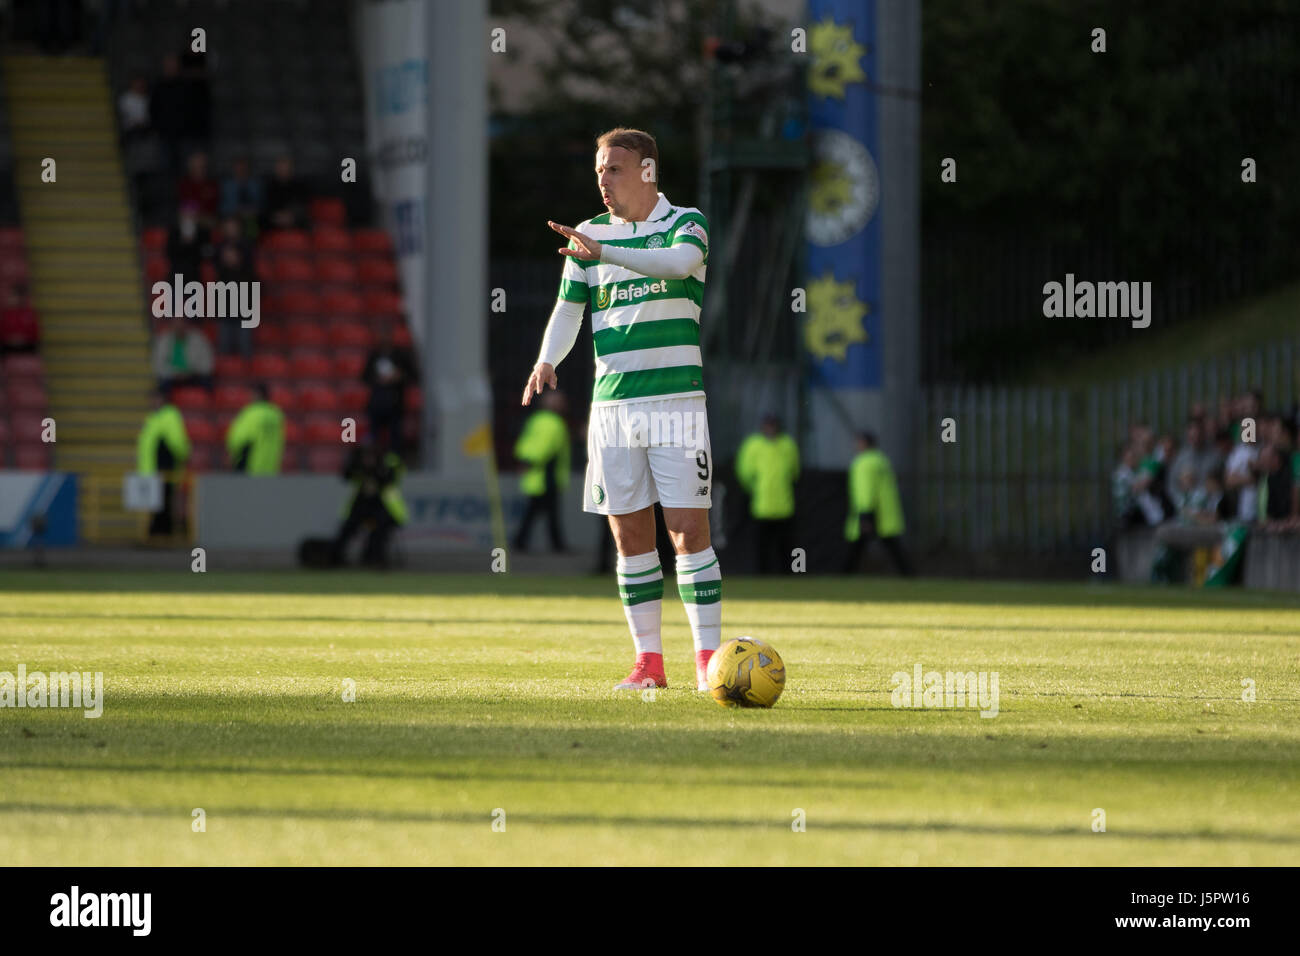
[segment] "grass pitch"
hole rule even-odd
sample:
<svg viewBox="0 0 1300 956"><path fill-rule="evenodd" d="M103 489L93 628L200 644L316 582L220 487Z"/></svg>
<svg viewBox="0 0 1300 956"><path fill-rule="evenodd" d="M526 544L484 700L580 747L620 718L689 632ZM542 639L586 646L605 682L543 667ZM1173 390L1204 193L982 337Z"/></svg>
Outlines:
<svg viewBox="0 0 1300 956"><path fill-rule="evenodd" d="M773 711L726 711L694 691L689 628L669 577L664 611L669 687L650 700L610 692L633 656L612 577L114 573L0 572L0 671L103 671L105 703L99 720L70 709L0 709L0 860L12 865L217 864L1296 864L1300 858L1300 599L1293 596L973 582L724 577L723 638L749 633L774 643L789 667L788 689ZM895 709L890 700L893 673L923 669L999 672L999 716L982 719L977 710ZM193 831L194 809L205 811L206 832ZM344 680L355 681L356 701L343 701ZM1094 832L1095 809L1105 810L1105 832ZM1254 680L1255 701L1242 700L1245 679Z"/></svg>

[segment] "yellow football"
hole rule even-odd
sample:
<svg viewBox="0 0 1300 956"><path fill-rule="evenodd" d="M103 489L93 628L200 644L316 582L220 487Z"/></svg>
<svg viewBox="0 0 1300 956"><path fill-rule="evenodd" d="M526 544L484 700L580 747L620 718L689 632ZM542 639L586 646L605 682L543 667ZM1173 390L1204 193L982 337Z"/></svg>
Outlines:
<svg viewBox="0 0 1300 956"><path fill-rule="evenodd" d="M749 636L743 636L725 642L711 657L706 676L707 685L715 702L724 707L772 707L782 693L786 678L785 666L779 654L771 645Z"/></svg>

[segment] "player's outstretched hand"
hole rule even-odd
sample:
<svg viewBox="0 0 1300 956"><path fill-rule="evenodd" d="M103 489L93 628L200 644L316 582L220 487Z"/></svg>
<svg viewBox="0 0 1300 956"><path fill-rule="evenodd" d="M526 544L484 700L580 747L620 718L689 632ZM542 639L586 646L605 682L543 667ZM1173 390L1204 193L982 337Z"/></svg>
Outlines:
<svg viewBox="0 0 1300 956"><path fill-rule="evenodd" d="M570 227L548 220L548 225L555 231L572 240L578 248L572 249L566 247L557 250L560 254L583 259L599 260L602 247L600 242Z"/></svg>
<svg viewBox="0 0 1300 956"><path fill-rule="evenodd" d="M538 363L533 369L523 393L521 405L529 405L533 395L541 395L545 385L549 384L552 389L558 388L558 380L553 366L548 363Z"/></svg>

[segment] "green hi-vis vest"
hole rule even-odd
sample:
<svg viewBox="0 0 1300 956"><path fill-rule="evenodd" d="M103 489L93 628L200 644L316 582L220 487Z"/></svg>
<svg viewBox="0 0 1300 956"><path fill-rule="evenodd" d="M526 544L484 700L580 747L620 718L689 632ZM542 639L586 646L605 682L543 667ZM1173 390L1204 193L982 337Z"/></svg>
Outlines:
<svg viewBox="0 0 1300 956"><path fill-rule="evenodd" d="M845 540L855 541L860 537L860 515L875 512L875 533L882 538L900 535L904 529L904 518L894 473L887 457L878 448L860 452L850 464L848 472L848 491L849 511L845 528Z"/></svg>
<svg viewBox="0 0 1300 956"><path fill-rule="evenodd" d="M180 411L173 405L169 403L150 413L145 420L137 440L137 472L141 474L157 474L157 448L160 441L166 443L178 468L190 455L190 443Z"/></svg>
<svg viewBox="0 0 1300 956"><path fill-rule="evenodd" d="M237 460L247 447L246 474L261 476L279 474L285 443L285 421L283 412L270 401L257 400L245 406L232 422L227 435L226 446L232 461Z"/></svg>
<svg viewBox="0 0 1300 956"><path fill-rule="evenodd" d="M751 517L761 520L790 518L795 507L794 486L800 471L799 454L794 440L786 433L771 439L760 433L749 436L741 445L735 463L736 478L751 497Z"/></svg>
<svg viewBox="0 0 1300 956"><path fill-rule="evenodd" d="M393 480L381 489L379 497L389 514L398 525L404 525L409 519L408 510L400 489L401 481L405 471L405 467L400 457L392 452L386 452L384 461L393 472ZM345 517L349 513L360 490L361 480L354 480L352 493L348 498L342 512Z"/></svg>
<svg viewBox="0 0 1300 956"><path fill-rule="evenodd" d="M563 418L557 413L543 408L529 417L514 449L515 457L529 465L522 477L519 486L522 493L531 496L544 494L546 481L546 469L553 464L557 489L567 488L570 472L570 444L568 428Z"/></svg>

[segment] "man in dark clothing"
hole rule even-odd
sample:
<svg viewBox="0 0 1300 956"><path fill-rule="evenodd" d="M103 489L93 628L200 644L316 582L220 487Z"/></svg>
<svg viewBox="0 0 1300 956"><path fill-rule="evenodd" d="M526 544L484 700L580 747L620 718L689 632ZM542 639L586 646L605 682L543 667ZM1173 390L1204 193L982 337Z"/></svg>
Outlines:
<svg viewBox="0 0 1300 956"><path fill-rule="evenodd" d="M294 173L293 160L287 156L282 156L275 163L272 177L266 183L264 208L266 221L262 224L264 229L274 228L285 229L304 228L307 222L308 191L306 186Z"/></svg>
<svg viewBox="0 0 1300 956"><path fill-rule="evenodd" d="M202 281L200 265L211 255L211 248L206 231L201 228L198 206L192 202L181 205L177 220L169 232L166 248L172 274L181 273L185 282Z"/></svg>
<svg viewBox="0 0 1300 956"><path fill-rule="evenodd" d="M370 530L361 560L365 566L388 567L388 541L393 531L407 520L407 510L400 491L400 483L404 470L401 460L393 453L384 451L372 444L355 447L344 468L342 477L353 485L352 497L346 509L346 518L335 539L333 546L332 564L344 565L347 545L360 528L369 526Z"/></svg>
<svg viewBox="0 0 1300 956"><path fill-rule="evenodd" d="M178 170L182 159L181 144L187 130L186 104L187 96L187 81L181 76L179 56L170 54L163 58L162 75L152 86L149 113L153 128L160 134L168 157L168 168L174 172Z"/></svg>
<svg viewBox="0 0 1300 956"><path fill-rule="evenodd" d="M408 350L393 345L391 329L386 325L381 325L378 335L378 343L368 356L361 379L371 390L368 411L372 441L400 455L402 448L402 421L404 413L406 387L417 380L413 359Z"/></svg>

